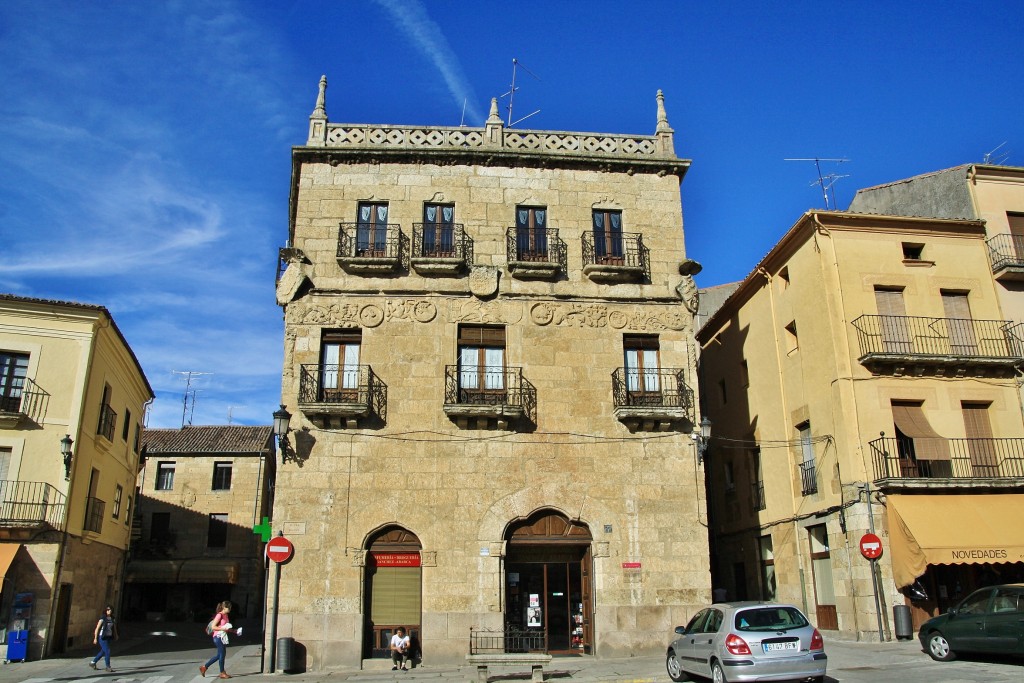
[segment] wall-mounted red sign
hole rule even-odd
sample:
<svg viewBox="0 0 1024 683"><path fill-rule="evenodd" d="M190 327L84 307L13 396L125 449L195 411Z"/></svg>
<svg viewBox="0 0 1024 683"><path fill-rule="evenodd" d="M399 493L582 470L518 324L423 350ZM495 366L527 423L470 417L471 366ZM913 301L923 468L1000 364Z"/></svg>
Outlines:
<svg viewBox="0 0 1024 683"><path fill-rule="evenodd" d="M643 565L639 562L623 562L621 566L624 569L638 569Z"/></svg>
<svg viewBox="0 0 1024 683"><path fill-rule="evenodd" d="M420 560L420 554L417 552L372 552L372 556L377 567L418 567L421 565Z"/></svg>

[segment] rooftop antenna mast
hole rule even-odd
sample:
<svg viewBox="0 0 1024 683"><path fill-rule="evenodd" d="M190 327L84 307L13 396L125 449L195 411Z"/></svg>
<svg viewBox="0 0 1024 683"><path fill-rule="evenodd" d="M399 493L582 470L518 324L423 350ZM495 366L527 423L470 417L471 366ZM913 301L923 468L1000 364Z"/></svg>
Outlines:
<svg viewBox="0 0 1024 683"><path fill-rule="evenodd" d="M502 97L507 96L509 97L507 126L510 128L514 125L536 114L540 113L540 109L537 110L517 120L513 121L513 106L514 94L517 90L516 81L517 69L521 68L537 80L542 80L523 65L515 58L513 58L512 83L509 91L503 94Z"/></svg>
<svg viewBox="0 0 1024 683"><path fill-rule="evenodd" d="M851 160L844 158L788 158L783 160L788 161L814 161L817 170L818 180L811 183L813 185L820 185L826 210L836 210L835 194L833 188L836 182L841 178L850 177L847 175L839 175L834 173L823 175L821 169L821 162L840 163L844 163Z"/></svg>
<svg viewBox="0 0 1024 683"><path fill-rule="evenodd" d="M992 150L983 155L983 163L991 165L1003 165L1009 157L1009 152L1002 152L997 155L995 152L1008 143L1005 141Z"/></svg>
<svg viewBox="0 0 1024 683"><path fill-rule="evenodd" d="M214 374L209 372L189 371L172 371L172 374L183 375L186 379L186 385L183 397L182 428L186 423L186 415L188 415L188 424L192 425L192 417L194 414L194 408L196 397L196 390L191 389L193 377L197 377L204 375L209 375ZM189 399L190 393L192 398L191 413L189 411Z"/></svg>

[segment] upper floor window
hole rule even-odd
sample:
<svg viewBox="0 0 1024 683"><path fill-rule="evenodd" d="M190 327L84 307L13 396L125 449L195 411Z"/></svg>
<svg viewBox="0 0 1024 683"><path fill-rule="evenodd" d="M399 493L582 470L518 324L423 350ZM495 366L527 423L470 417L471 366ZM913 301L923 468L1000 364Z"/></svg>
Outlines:
<svg viewBox="0 0 1024 683"><path fill-rule="evenodd" d="M918 243L905 243L901 243L902 248L903 258L905 260L915 261L922 260L924 248L924 244Z"/></svg>
<svg viewBox="0 0 1024 683"><path fill-rule="evenodd" d="M455 257L454 213L455 205L426 203L424 207L422 243L422 255L433 257Z"/></svg>
<svg viewBox="0 0 1024 683"><path fill-rule="evenodd" d="M105 383L100 408L100 413L97 428L97 434L102 436L109 441L113 441L116 424L117 415L110 406L111 400L112 390L109 384Z"/></svg>
<svg viewBox="0 0 1024 683"><path fill-rule="evenodd" d="M141 425L137 423L135 426L133 444L133 449L136 454L140 453L141 443Z"/></svg>
<svg viewBox="0 0 1024 683"><path fill-rule="evenodd" d="M622 219L620 211L594 209L593 215L594 249L596 264L622 264L624 260L624 253L622 231Z"/></svg>
<svg viewBox="0 0 1024 683"><path fill-rule="evenodd" d="M359 386L361 334L361 329L326 330L322 337L320 380L322 395L321 400L327 402L351 402L357 399Z"/></svg>
<svg viewBox="0 0 1024 683"><path fill-rule="evenodd" d="M505 393L505 328L501 326L475 325L461 325L459 329L458 345L459 357L459 378L460 402L490 402L488 395L496 400Z"/></svg>
<svg viewBox="0 0 1024 683"><path fill-rule="evenodd" d="M13 448L9 447L0 447L0 481L7 481L9 468L13 452Z"/></svg>
<svg viewBox="0 0 1024 683"><path fill-rule="evenodd" d="M230 490L232 477L232 462L215 462L213 474L212 490Z"/></svg>
<svg viewBox="0 0 1024 683"><path fill-rule="evenodd" d="M358 205L356 245L356 256L382 256L386 255L388 207L388 203L375 203L365 202Z"/></svg>
<svg viewBox="0 0 1024 683"><path fill-rule="evenodd" d="M949 332L950 351L955 355L973 355L977 353L978 344L967 292L940 290Z"/></svg>
<svg viewBox="0 0 1024 683"><path fill-rule="evenodd" d="M116 485L112 509L112 519L118 519L121 511L123 492L123 487L120 485Z"/></svg>
<svg viewBox="0 0 1024 683"><path fill-rule="evenodd" d="M544 261L548 260L547 225L547 207L538 207L516 206L516 232L517 260L524 261Z"/></svg>
<svg viewBox="0 0 1024 683"><path fill-rule="evenodd" d="M155 485L155 490L173 490L174 477L175 471L175 462L171 461L158 462Z"/></svg>
<svg viewBox="0 0 1024 683"><path fill-rule="evenodd" d="M797 351L799 347L798 341L797 328L795 321L792 321L785 326L787 349L787 354L791 354Z"/></svg>
<svg viewBox="0 0 1024 683"><path fill-rule="evenodd" d="M228 528L228 515L224 513L215 513L209 515L208 538L207 547L212 548L224 548L226 544Z"/></svg>
<svg viewBox="0 0 1024 683"><path fill-rule="evenodd" d="M798 426L801 461L799 468L801 473L802 495L809 495L817 492L817 480L813 439L809 421Z"/></svg>
<svg viewBox="0 0 1024 683"><path fill-rule="evenodd" d="M132 415L130 410L126 408L125 411L125 417L122 428L122 440L127 441L128 439L131 422Z"/></svg>
<svg viewBox="0 0 1024 683"><path fill-rule="evenodd" d="M659 340L657 335L628 334L623 336L624 362L626 373L627 391L634 400L646 394L660 395L661 391L660 383Z"/></svg>
<svg viewBox="0 0 1024 683"><path fill-rule="evenodd" d="M150 538L151 542L165 542L169 540L171 536L170 525L170 512L154 512L151 517L150 532Z"/></svg>
<svg viewBox="0 0 1024 683"><path fill-rule="evenodd" d="M21 412L21 399L26 379L29 361L29 355L4 351L0 351L0 412Z"/></svg>

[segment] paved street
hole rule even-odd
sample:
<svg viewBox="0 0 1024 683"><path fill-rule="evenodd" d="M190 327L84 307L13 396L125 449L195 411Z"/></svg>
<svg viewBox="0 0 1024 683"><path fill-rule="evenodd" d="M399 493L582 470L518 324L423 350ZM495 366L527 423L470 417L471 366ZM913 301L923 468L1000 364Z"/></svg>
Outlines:
<svg viewBox="0 0 1024 683"><path fill-rule="evenodd" d="M114 644L113 673L91 671L86 664L90 656L84 652L58 659L0 665L0 683L201 683L212 679L199 677L198 666L214 652L199 626L192 624L176 630L138 634ZM993 658L962 659L947 663L935 662L922 652L916 641L879 644L825 641L829 656L828 681L847 683L898 681L902 683L963 683L981 681L999 683L1024 681L1024 660ZM473 668L464 666L432 666L428 663L407 673L393 672L386 666L370 671L335 671L325 674L259 674L258 645L242 641L229 647L228 671L236 678L249 682L312 683L343 681L353 683L384 683L401 680L419 683L443 681L475 682L477 674ZM546 679L553 681L596 683L669 683L662 656L625 659L600 660L578 657L554 658ZM508 669L497 671L492 681L530 680L525 671Z"/></svg>

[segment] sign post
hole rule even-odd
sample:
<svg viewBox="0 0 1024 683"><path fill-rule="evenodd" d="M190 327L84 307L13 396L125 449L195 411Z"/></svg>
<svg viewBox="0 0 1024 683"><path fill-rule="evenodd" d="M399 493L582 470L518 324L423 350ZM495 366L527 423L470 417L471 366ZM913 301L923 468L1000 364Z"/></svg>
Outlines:
<svg viewBox="0 0 1024 683"><path fill-rule="evenodd" d="M260 656L260 674L264 673L265 662L266 658L266 640L267 610L266 597L268 593L269 579L269 560L265 553L264 562L264 598L262 602L262 610ZM266 544L272 536L272 526L268 517L264 516L261 523L253 527L252 532L261 538L262 543Z"/></svg>
<svg viewBox="0 0 1024 683"><path fill-rule="evenodd" d="M869 532L862 537L860 541L861 553L869 560L876 611L877 624L878 628L879 642L884 642L881 603L879 593L879 581L877 573L877 559L881 554L881 541L875 533L872 503L871 481L867 481L865 487L867 500L869 527Z"/></svg>
<svg viewBox="0 0 1024 683"><path fill-rule="evenodd" d="M281 564L288 562L294 554L294 548L291 542L283 536L283 532L279 531L277 536L273 538L267 543L265 551L267 557L275 563L274 596L271 619L270 650L270 664L269 673L275 673L276 647L280 584Z"/></svg>

